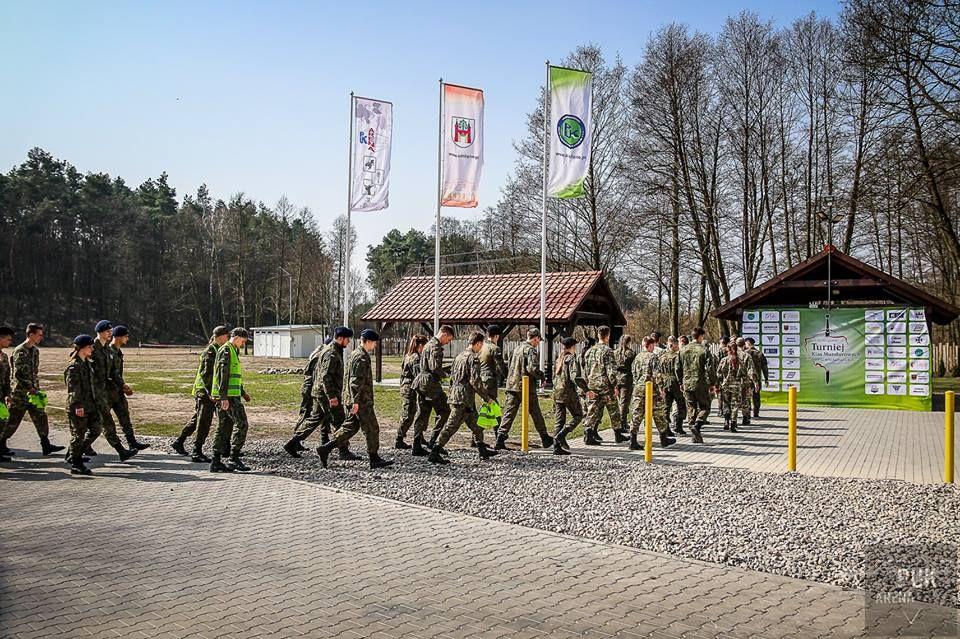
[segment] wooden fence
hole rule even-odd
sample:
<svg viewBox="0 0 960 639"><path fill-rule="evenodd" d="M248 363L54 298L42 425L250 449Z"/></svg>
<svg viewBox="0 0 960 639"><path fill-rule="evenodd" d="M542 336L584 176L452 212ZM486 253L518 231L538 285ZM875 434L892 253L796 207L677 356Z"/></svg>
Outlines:
<svg viewBox="0 0 960 639"><path fill-rule="evenodd" d="M932 365L934 374L938 375L941 369L941 362L947 375L952 375L954 371L960 363L960 344L947 343L933 344L932 357Z"/></svg>

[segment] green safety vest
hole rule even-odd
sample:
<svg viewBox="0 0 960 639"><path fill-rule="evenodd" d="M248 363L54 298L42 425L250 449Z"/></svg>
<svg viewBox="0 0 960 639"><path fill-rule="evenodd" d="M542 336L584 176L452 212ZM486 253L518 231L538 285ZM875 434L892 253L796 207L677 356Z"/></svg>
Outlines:
<svg viewBox="0 0 960 639"><path fill-rule="evenodd" d="M207 389L204 384L201 373L202 371L203 363L206 353L206 347L201 354L195 379L193 390L194 395L202 391L209 391L212 389ZM217 347L217 352L220 350ZM215 364L213 369L216 369Z"/></svg>
<svg viewBox="0 0 960 639"><path fill-rule="evenodd" d="M237 349L229 342L224 346L229 349L230 361L230 368L227 397L240 397L242 385L242 371ZM219 371L220 367L215 365L212 387L216 390L220 388Z"/></svg>

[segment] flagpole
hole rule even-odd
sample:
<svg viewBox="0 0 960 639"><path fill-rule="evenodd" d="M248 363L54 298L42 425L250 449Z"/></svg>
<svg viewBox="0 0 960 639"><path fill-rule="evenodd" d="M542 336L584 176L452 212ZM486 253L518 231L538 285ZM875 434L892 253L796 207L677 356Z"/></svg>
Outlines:
<svg viewBox="0 0 960 639"><path fill-rule="evenodd" d="M352 195L354 128L354 92L350 92L349 127L348 162L348 178L346 218L347 220L344 250L343 301L343 326L349 327L350 299L350 250Z"/></svg>
<svg viewBox="0 0 960 639"><path fill-rule="evenodd" d="M548 158L550 138L550 121L548 115L550 92L550 63L546 60L546 79L544 87L543 106L545 123L544 124L544 142L542 176L542 218L541 241L541 267L540 290L540 327L541 337L544 341L548 339L546 324L546 281L547 259L547 200ZM539 348L540 362L540 367L544 372L547 368L546 357L546 346Z"/></svg>
<svg viewBox="0 0 960 639"><path fill-rule="evenodd" d="M443 96L444 84L441 77L439 82L438 131L437 201L436 212L435 245L434 302L434 315L433 330L434 336L438 336L440 324L439 310L440 290L440 271L441 249L440 237L441 225L442 166L443 130Z"/></svg>

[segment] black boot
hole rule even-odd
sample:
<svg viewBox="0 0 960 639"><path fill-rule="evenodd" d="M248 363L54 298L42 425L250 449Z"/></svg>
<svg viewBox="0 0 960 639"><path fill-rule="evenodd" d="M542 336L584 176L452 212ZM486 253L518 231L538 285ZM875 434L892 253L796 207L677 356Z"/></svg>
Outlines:
<svg viewBox="0 0 960 639"><path fill-rule="evenodd" d="M682 424L677 424L676 427L675 435L680 436L685 436L688 434L687 433L683 428Z"/></svg>
<svg viewBox="0 0 960 639"><path fill-rule="evenodd" d="M725 415L724 418L724 425L723 430L725 431L729 431L730 429L730 419L729 415Z"/></svg>
<svg viewBox="0 0 960 639"><path fill-rule="evenodd" d="M749 425L751 424L751 420L749 414L744 414L741 421L742 425Z"/></svg>
<svg viewBox="0 0 960 639"><path fill-rule="evenodd" d="M507 435L504 433L502 433L497 436L497 439L494 448L496 450L507 450Z"/></svg>
<svg viewBox="0 0 960 639"><path fill-rule="evenodd" d="M565 451L569 451L570 447L566 439L566 434L564 430L557 430L554 435L554 447L559 446L565 450Z"/></svg>
<svg viewBox="0 0 960 639"><path fill-rule="evenodd" d="M321 445L323 445L329 443L330 439L330 433L325 431L321 431Z"/></svg>
<svg viewBox="0 0 960 639"><path fill-rule="evenodd" d="M419 457L427 456L431 453L425 446L422 436L415 436L413 441L412 452L412 456Z"/></svg>
<svg viewBox="0 0 960 639"><path fill-rule="evenodd" d="M499 451L492 449L483 442L475 442L477 447L480 459L488 459L497 455Z"/></svg>
<svg viewBox="0 0 960 639"><path fill-rule="evenodd" d="M557 436L554 438L553 453L554 455L561 456L572 455L561 443L561 436Z"/></svg>
<svg viewBox="0 0 960 639"><path fill-rule="evenodd" d="M676 433L674 433L672 429L668 426L665 432L666 435L670 437L676 437Z"/></svg>
<svg viewBox="0 0 960 639"><path fill-rule="evenodd" d="M338 455L340 460L345 461L359 461L364 459L364 457L356 454L349 450L350 449L345 447L338 449Z"/></svg>
<svg viewBox="0 0 960 639"><path fill-rule="evenodd" d="M150 447L150 443L140 442L135 439L128 441L129 448L139 450L144 450Z"/></svg>
<svg viewBox="0 0 960 639"><path fill-rule="evenodd" d="M83 452L84 455L90 457L94 457L98 455L98 454L94 449L93 450L91 445L87 445L89 446L86 446Z"/></svg>
<svg viewBox="0 0 960 639"><path fill-rule="evenodd" d="M383 468L391 466L394 464L394 460L386 460L382 458L379 455L375 454L370 456L370 469L376 469Z"/></svg>
<svg viewBox="0 0 960 639"><path fill-rule="evenodd" d="M540 436L543 449L551 448L554 443L554 438L547 434L543 432Z"/></svg>
<svg viewBox="0 0 960 639"><path fill-rule="evenodd" d="M59 446L51 444L48 437L42 437L41 440L41 448L43 456L48 456L54 453L66 450L64 446Z"/></svg>
<svg viewBox="0 0 960 639"><path fill-rule="evenodd" d="M297 443L297 447L300 452L303 452L308 450L308 448L307 447L303 445L302 441L298 438Z"/></svg>
<svg viewBox="0 0 960 639"><path fill-rule="evenodd" d="M117 447L116 449L119 456L121 462L124 462L135 456L139 451L136 449L125 449L121 447Z"/></svg>
<svg viewBox="0 0 960 639"><path fill-rule="evenodd" d="M242 462L239 455L232 455L230 461L235 471L240 471L245 472L251 470L249 467Z"/></svg>
<svg viewBox="0 0 960 639"><path fill-rule="evenodd" d="M184 441L178 438L171 445L172 450L178 454L184 456L188 456L189 454L184 445Z"/></svg>
<svg viewBox="0 0 960 639"><path fill-rule="evenodd" d="M295 436L288 441L283 447L284 451L290 456L294 458L301 458L300 449L301 449L300 442L299 438Z"/></svg>
<svg viewBox="0 0 960 639"><path fill-rule="evenodd" d="M15 456L14 452L8 448L6 444L6 440L0 440L0 455L7 456Z"/></svg>
<svg viewBox="0 0 960 639"><path fill-rule="evenodd" d="M676 439L670 436L665 432L660 434L660 442L662 447L666 448L676 443Z"/></svg>
<svg viewBox="0 0 960 639"><path fill-rule="evenodd" d="M430 440L426 445L428 449L433 450L439 437L439 432L434 432L431 436Z"/></svg>
<svg viewBox="0 0 960 639"><path fill-rule="evenodd" d="M622 443L626 442L631 441L631 437L628 432L618 429L614 428L613 430L615 439L615 443Z"/></svg>
<svg viewBox="0 0 960 639"><path fill-rule="evenodd" d="M8 463L12 462L12 458L8 455L4 455L0 454L0 463Z"/></svg>
<svg viewBox="0 0 960 639"><path fill-rule="evenodd" d="M700 424L697 423L691 426L692 443L704 443L701 433L700 428Z"/></svg>
<svg viewBox="0 0 960 639"><path fill-rule="evenodd" d="M411 445L410 445L405 442L403 437L398 435L395 442L394 448L397 450L406 450L411 449Z"/></svg>
<svg viewBox="0 0 960 639"><path fill-rule="evenodd" d="M643 450L644 446L639 443L637 434L632 433L629 437L629 450Z"/></svg>
<svg viewBox="0 0 960 639"><path fill-rule="evenodd" d="M586 429L584 432L584 436L583 441L585 445L594 446L601 445L602 441L593 429Z"/></svg>
<svg viewBox="0 0 960 639"><path fill-rule="evenodd" d="M734 419L730 420L730 424L729 428L730 432L734 433L738 432L737 427L737 421ZM743 423L747 424L746 418Z"/></svg>
<svg viewBox="0 0 960 639"><path fill-rule="evenodd" d="M449 460L442 456L440 447L434 446L430 453L428 457L428 461L432 463L441 465L450 464Z"/></svg>
<svg viewBox="0 0 960 639"><path fill-rule="evenodd" d="M77 465L73 465L71 468L71 474L88 476L92 475L91 469L87 468L82 462Z"/></svg>
<svg viewBox="0 0 960 639"><path fill-rule="evenodd" d="M210 463L213 461L203 453L202 450L196 450L191 457L191 461L195 463Z"/></svg>
<svg viewBox="0 0 960 639"><path fill-rule="evenodd" d="M221 459L220 455L215 455L211 463L210 468L210 472L215 473L231 473L235 470L232 464L224 464Z"/></svg>
<svg viewBox="0 0 960 639"><path fill-rule="evenodd" d="M327 442L318 447L316 451L320 459L321 463L324 468L328 468L328 461L330 454L335 446L335 442Z"/></svg>

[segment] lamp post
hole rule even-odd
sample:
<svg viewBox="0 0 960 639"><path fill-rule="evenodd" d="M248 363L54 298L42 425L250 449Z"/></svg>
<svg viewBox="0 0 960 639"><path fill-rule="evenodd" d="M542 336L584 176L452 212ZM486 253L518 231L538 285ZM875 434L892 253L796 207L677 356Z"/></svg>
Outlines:
<svg viewBox="0 0 960 639"><path fill-rule="evenodd" d="M830 336L830 317L832 306L832 289L833 285L832 276L833 229L833 225L842 220L842 214L835 214L834 211L837 201L836 197L831 194L820 198L820 205L817 215L819 219L827 224L828 228L827 282L827 299L825 319L825 336Z"/></svg>

